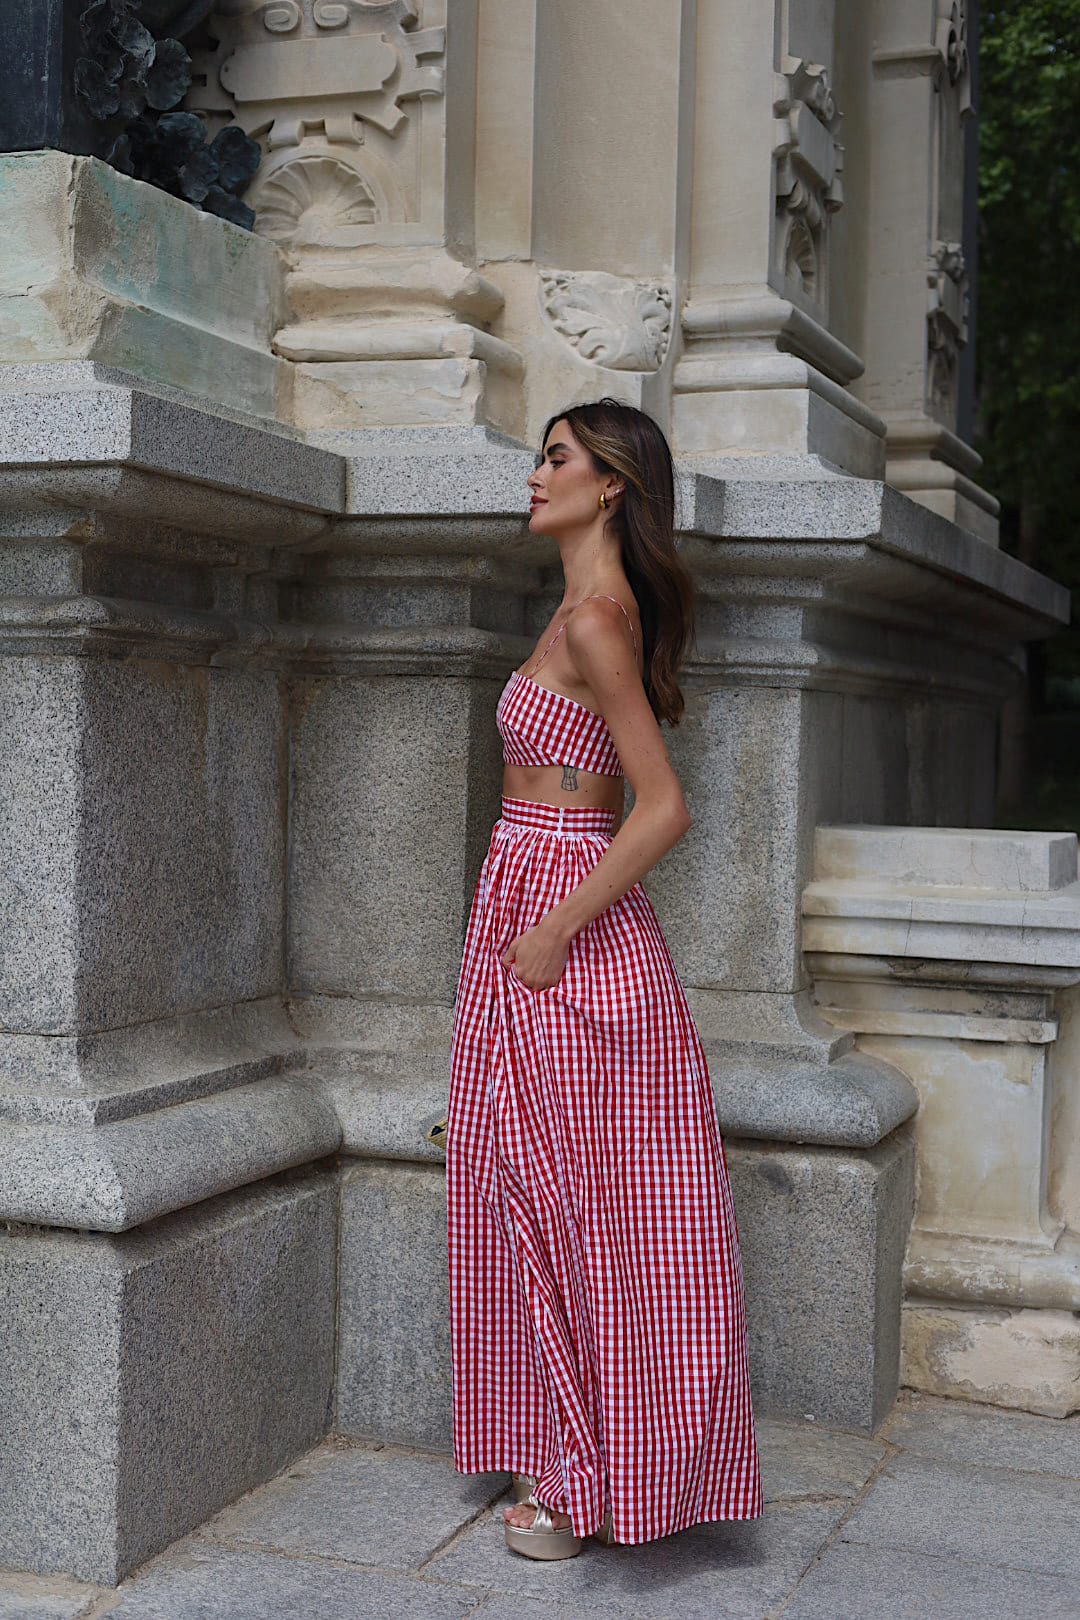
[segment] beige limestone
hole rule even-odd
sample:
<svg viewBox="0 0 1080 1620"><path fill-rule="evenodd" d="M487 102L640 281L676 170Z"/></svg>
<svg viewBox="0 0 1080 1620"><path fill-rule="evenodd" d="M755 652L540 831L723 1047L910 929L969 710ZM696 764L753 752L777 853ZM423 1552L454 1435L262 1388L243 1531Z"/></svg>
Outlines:
<svg viewBox="0 0 1080 1620"><path fill-rule="evenodd" d="M836 1028L855 1033L858 1048L901 1069L916 1086L921 1102L914 1126L919 1169L916 1209L906 1262L905 1377L918 1388L1062 1414L1080 1405L1080 1339L1072 1313L1080 1311L1080 1254L1075 1159L1080 1073L1076 1058L1080 964L1080 892L1075 835L962 829L843 827L817 829L815 878L803 895L803 937L819 1015Z"/></svg>
<svg viewBox="0 0 1080 1620"><path fill-rule="evenodd" d="M906 1386L930 1393L1024 1409L1060 1419L1080 1409L1080 1323L1072 1312L1048 1310L959 1310L920 1300L908 1300L902 1311L902 1381Z"/></svg>
<svg viewBox="0 0 1080 1620"><path fill-rule="evenodd" d="M993 542L997 537L997 502L975 483L981 461L956 435L960 352L968 341L968 273L963 246L964 122L972 115L971 72L967 49L967 0L877 0L874 16L871 231L864 397L888 422L888 479L921 503Z"/></svg>

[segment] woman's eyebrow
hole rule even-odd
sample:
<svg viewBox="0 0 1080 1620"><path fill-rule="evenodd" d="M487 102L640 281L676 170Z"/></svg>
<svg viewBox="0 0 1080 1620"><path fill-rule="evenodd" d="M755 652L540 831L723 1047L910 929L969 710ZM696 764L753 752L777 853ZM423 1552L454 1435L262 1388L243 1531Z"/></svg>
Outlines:
<svg viewBox="0 0 1080 1620"><path fill-rule="evenodd" d="M569 453L570 447L564 444L557 443L552 445L546 445L544 453L547 457L557 452Z"/></svg>

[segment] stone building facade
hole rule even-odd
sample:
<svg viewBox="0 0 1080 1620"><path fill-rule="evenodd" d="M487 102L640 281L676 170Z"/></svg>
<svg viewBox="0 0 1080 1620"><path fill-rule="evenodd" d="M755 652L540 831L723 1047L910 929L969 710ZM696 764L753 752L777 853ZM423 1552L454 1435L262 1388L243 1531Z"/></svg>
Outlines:
<svg viewBox="0 0 1080 1620"><path fill-rule="evenodd" d="M223 0L141 6L160 40L181 27L193 63L185 110L258 143L254 234L106 164L85 106L0 156L0 1290L5 1379L0 1448L0 1563L112 1581L332 1429L443 1448L450 1434L442 1167L424 1133L443 1110L456 970L472 886L499 796L494 700L556 599L551 551L525 535L526 478L540 424L560 405L609 393L648 408L669 431L678 458L681 543L697 579L700 621L685 721L670 739L695 825L650 881L712 1065L743 1239L756 1395L762 1409L868 1430L885 1416L899 1383L1062 1414L1080 1406L1077 1012L1080 918L1075 837L992 830L996 724L1029 642L1064 621L1066 593L996 549L995 507L962 427L970 316L974 0ZM70 99L79 9L47 2L62 98Z"/></svg>

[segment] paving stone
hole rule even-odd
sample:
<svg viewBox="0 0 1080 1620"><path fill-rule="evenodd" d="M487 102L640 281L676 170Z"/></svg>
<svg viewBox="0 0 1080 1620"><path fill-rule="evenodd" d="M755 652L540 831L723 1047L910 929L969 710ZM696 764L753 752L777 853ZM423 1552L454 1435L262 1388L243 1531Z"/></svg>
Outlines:
<svg viewBox="0 0 1080 1620"><path fill-rule="evenodd" d="M561 1620L573 1614L575 1605L591 1614L619 1614L638 1620L703 1620L746 1620L778 1610L839 1520L844 1507L815 1504L795 1509L774 1509L756 1523L701 1526L638 1548L608 1548L591 1541L578 1558L548 1565L512 1554L505 1546L501 1513L497 1510L424 1570L430 1577L502 1594L509 1602L480 1611L484 1618L520 1613L521 1599L542 1603Z"/></svg>
<svg viewBox="0 0 1080 1620"><path fill-rule="evenodd" d="M922 1457L900 1455L889 1463L845 1526L840 1540L1033 1571L1080 1576L1080 1484L999 1469L985 1471L955 1466Z"/></svg>
<svg viewBox="0 0 1080 1620"><path fill-rule="evenodd" d="M950 1559L836 1543L827 1550L820 1563L803 1580L791 1605L783 1611L784 1620L1013 1620L1022 1615L1037 1616L1039 1620L1077 1620L1080 1604L1074 1579L1013 1570Z"/></svg>
<svg viewBox="0 0 1080 1620"><path fill-rule="evenodd" d="M958 1401L914 1396L905 1398L883 1428L880 1435L907 1452L936 1457L955 1463L1013 1469L1080 1479L1080 1414L1068 1419L1050 1418Z"/></svg>
<svg viewBox="0 0 1080 1620"><path fill-rule="evenodd" d="M236 1543L401 1570L414 1570L473 1516L506 1490L507 1475L460 1476L445 1459L366 1448L342 1449L331 1445L319 1448L287 1472L221 1513L206 1529L214 1537Z"/></svg>
<svg viewBox="0 0 1080 1620"><path fill-rule="evenodd" d="M101 1589L68 1580L0 1572L0 1620L77 1620L95 1599L102 1595Z"/></svg>
<svg viewBox="0 0 1080 1620"><path fill-rule="evenodd" d="M357 1620L376 1615L381 1620L455 1620L475 1607L475 1594L389 1572L345 1568L317 1559L304 1559L188 1542L183 1551L164 1555L123 1586L120 1604L107 1610L109 1620Z"/></svg>
<svg viewBox="0 0 1080 1620"><path fill-rule="evenodd" d="M821 1498L852 1497L858 1494L888 1452L888 1448L877 1441L853 1434L767 1420L758 1420L757 1430L766 1503L773 1503L805 1497Z"/></svg>

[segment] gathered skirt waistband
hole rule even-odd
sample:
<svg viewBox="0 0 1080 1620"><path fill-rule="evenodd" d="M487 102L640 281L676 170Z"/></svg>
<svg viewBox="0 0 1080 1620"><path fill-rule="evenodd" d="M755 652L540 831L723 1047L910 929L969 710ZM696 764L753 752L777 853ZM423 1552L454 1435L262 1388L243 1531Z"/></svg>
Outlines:
<svg viewBox="0 0 1080 1620"><path fill-rule="evenodd" d="M542 802L503 797L499 826L507 825L528 827L564 836L602 835L610 836L613 830L614 812L600 807L556 806Z"/></svg>

